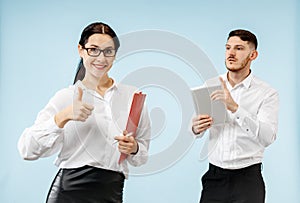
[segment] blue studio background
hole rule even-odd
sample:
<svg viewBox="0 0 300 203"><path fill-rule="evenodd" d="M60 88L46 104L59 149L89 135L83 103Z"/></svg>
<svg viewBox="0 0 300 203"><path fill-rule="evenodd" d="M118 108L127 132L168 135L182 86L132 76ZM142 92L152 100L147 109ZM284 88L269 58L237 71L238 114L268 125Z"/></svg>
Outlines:
<svg viewBox="0 0 300 203"><path fill-rule="evenodd" d="M230 30L238 28L249 29L257 35L259 42L258 48L259 56L252 66L253 73L268 82L280 92L280 105L279 128L277 140L265 152L263 172L267 188L267 203L299 203L300 184L299 172L300 149L299 130L299 109L298 104L300 83L298 79L300 59L299 37L300 3L296 0L254 0L250 2L245 0L236 1L232 0L158 1L159 0L107 1L92 0L78 1L0 0L0 123L1 127L0 146L1 163L0 172L0 202L11 203L37 203L44 202L50 185L57 171L53 163L55 156L34 161L25 161L21 159L17 150L17 142L24 128L32 125L36 116L56 91L72 83L78 61L77 45L81 32L85 26L94 21L102 21L108 23L120 35L146 29L162 30L174 33L191 41L205 52L219 73L225 73L224 61L225 41ZM126 184L124 198L125 202L162 203L168 202L181 203L195 203L199 201L201 186L200 178L207 169L207 160L199 160L200 150L204 139L195 141L183 156L171 165L153 173L130 177ZM183 78L190 87L199 85L203 82L198 80L186 64L179 60L162 54L145 52L130 56L119 62L112 68L110 76L120 81L127 74L146 66L159 66L175 72ZM165 148L176 133L176 124L180 123L177 116L172 114L177 108L178 103L174 102L171 94L166 95L157 88L148 88L150 96L148 102L149 110L157 110L155 102L160 101L162 107L167 108L163 115L166 119L161 131L151 145L150 152L155 153ZM161 96L165 97L162 102Z"/></svg>

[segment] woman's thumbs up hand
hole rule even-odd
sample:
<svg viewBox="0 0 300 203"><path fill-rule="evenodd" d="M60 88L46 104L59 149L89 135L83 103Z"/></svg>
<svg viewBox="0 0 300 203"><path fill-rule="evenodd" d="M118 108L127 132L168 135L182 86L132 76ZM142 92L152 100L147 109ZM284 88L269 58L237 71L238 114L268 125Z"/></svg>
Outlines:
<svg viewBox="0 0 300 203"><path fill-rule="evenodd" d="M73 102L73 104L64 109L55 115L55 121L58 127L63 128L66 123L71 120L80 121L84 122L91 114L94 108L93 106L83 102L82 99L83 95L83 91L82 88L78 87L78 96Z"/></svg>

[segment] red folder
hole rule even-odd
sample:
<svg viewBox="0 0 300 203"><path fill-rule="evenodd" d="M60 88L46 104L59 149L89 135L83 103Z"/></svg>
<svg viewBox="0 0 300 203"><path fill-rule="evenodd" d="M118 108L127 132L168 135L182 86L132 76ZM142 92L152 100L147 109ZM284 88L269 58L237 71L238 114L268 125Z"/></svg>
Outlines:
<svg viewBox="0 0 300 203"><path fill-rule="evenodd" d="M146 95L147 94L142 94L142 92L140 92L134 94L128 119L126 127L126 130L128 133L132 132L134 137L136 136L136 132L139 122L141 113L143 108ZM127 158L127 154L121 153L119 160L119 164Z"/></svg>

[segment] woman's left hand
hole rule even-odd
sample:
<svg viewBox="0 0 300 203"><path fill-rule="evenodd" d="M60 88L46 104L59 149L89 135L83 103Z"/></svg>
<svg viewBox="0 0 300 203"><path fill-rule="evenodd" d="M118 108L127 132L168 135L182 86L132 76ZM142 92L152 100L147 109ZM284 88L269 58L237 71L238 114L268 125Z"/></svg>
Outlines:
<svg viewBox="0 0 300 203"><path fill-rule="evenodd" d="M138 149L138 145L134 137L132 136L125 136L128 134L125 130L123 133L123 135L119 136L115 136L115 138L113 138L119 142L118 148L121 153L128 154L133 154L137 153Z"/></svg>

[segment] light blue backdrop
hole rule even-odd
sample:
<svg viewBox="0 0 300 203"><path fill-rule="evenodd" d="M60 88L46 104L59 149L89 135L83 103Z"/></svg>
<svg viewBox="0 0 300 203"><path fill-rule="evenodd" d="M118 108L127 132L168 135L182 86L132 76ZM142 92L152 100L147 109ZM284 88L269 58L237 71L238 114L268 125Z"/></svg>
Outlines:
<svg viewBox="0 0 300 203"><path fill-rule="evenodd" d="M300 185L299 170L299 128L296 124L299 120L299 109L297 105L300 85L297 79L299 64L299 32L300 4L295 0L262 0L245 1L223 0L173 1L142 0L115 2L94 0L78 1L1 0L0 5L0 105L1 140L0 202L11 203L35 203L44 202L48 190L57 169L52 163L55 156L31 162L21 160L16 147L18 139L25 127L32 125L37 113L57 90L72 83L78 59L77 45L81 31L88 24L95 21L103 21L112 26L119 35L146 29L165 30L186 38L200 47L209 57L219 73L224 73L224 46L228 32L236 28L246 28L257 34L259 41L259 57L253 64L253 72L268 82L278 90L280 95L280 110L278 140L266 150L263 173L267 188L267 203L299 202ZM126 183L125 202L162 203L168 202L181 203L195 203L199 201L201 187L200 178L207 168L207 160L199 161L199 153L204 140L196 140L192 147L175 163L170 167L150 175L138 176L131 176ZM113 68L110 75L119 81L125 75L144 66L160 66L178 73L190 87L202 84L183 62L170 56L160 61L162 56L156 53L144 53L126 58ZM160 105L170 108L165 112L166 122L162 134L152 142L151 153L160 152L176 134L178 120L176 114L170 115L172 111L176 112L177 108L171 96L166 95ZM155 108L155 102L159 101L162 93L157 90L148 90L152 97L148 102L150 110Z"/></svg>

